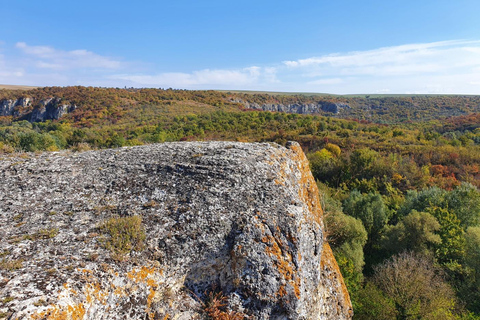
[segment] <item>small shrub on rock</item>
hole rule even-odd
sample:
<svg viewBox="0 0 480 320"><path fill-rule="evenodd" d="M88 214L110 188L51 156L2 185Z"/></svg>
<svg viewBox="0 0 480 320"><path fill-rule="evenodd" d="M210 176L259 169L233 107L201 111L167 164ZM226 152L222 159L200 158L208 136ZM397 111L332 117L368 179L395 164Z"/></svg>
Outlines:
<svg viewBox="0 0 480 320"><path fill-rule="evenodd" d="M108 219L101 224L99 228L105 236L101 241L104 247L112 252L112 258L116 260L124 260L125 256L131 252L132 250L139 251L143 250L145 238L146 237L141 216L135 215L136 216L124 217L115 217Z"/></svg>

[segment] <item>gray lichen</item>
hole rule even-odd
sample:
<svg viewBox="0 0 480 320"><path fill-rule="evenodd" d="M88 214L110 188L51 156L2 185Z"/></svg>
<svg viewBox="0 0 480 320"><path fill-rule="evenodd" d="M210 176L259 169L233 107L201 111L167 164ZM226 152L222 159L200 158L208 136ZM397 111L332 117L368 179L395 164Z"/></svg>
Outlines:
<svg viewBox="0 0 480 320"><path fill-rule="evenodd" d="M11 318L87 319L202 319L205 300L213 289L225 296L226 309L257 319L350 319L352 313L348 295L333 257L323 239L322 213L315 183L308 168L308 163L298 144L292 142L287 149L274 144L251 144L227 142L193 142L189 143L170 143L99 151L48 153L23 158L12 156L4 158L0 163L0 252L6 254L0 258L17 267L0 269L0 297L9 297L0 304L0 314ZM120 235L121 256L115 256L110 242L119 231ZM105 222L119 220L123 223L107 229ZM125 217L138 217L140 222L126 222ZM141 245L136 245L138 232L143 232Z"/></svg>

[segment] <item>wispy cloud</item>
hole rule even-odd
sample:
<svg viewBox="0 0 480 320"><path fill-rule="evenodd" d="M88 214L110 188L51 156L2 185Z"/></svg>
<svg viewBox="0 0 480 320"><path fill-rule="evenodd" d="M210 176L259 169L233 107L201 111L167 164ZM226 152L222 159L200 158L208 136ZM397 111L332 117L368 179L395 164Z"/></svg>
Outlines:
<svg viewBox="0 0 480 320"><path fill-rule="evenodd" d="M480 94L480 88L474 86L475 80L480 78L480 41L471 41L458 40L404 45L380 48L372 50L343 53L339 53L283 62L283 72L291 77L315 79L306 81L310 90L327 92L346 93L356 93L361 92L368 93L381 92L387 90L400 93L415 91L430 93L441 91L445 93L475 93ZM458 82L452 84L453 79ZM332 83L332 78L337 80Z"/></svg>
<svg viewBox="0 0 480 320"><path fill-rule="evenodd" d="M227 70L223 69L207 69L191 72L193 73L163 73L152 75L141 74L137 75L125 74L112 75L110 79L126 80L136 84L152 86L186 88L206 87L213 88L234 88L240 86L249 86L259 84L260 80L271 82L275 82L275 68L262 68L254 66L248 68Z"/></svg>
<svg viewBox="0 0 480 320"><path fill-rule="evenodd" d="M20 42L10 47L0 42L0 83L44 85L74 85L154 87L167 87L191 89L236 89L341 93L459 93L480 94L480 41L455 40L429 43L411 44L380 48L371 50L337 53L281 62L272 61L268 66L249 66L238 68L213 68L183 72L163 72L151 64L150 71L141 70L139 63L134 63L83 49L68 51L48 46L35 46Z"/></svg>
<svg viewBox="0 0 480 320"><path fill-rule="evenodd" d="M444 56L444 52L459 50L477 52L480 41L460 41L447 41L428 43L416 44L412 44L381 48L372 50L351 52L342 54L342 53L331 54L318 57L289 61L284 61L283 64L289 67L295 68L302 67L312 67L324 65L328 65L334 67L359 67L385 65L403 65L407 63L411 64L412 62L425 60L433 57ZM475 47L468 47L472 45Z"/></svg>
<svg viewBox="0 0 480 320"><path fill-rule="evenodd" d="M107 77L113 73L117 73L130 67L135 64L124 62L123 60L102 55L83 49L68 51L59 49L49 46L37 46L29 45L24 42L19 42L12 46L0 41L0 83L7 84L40 85L84 85L115 86L116 83L108 80Z"/></svg>
<svg viewBox="0 0 480 320"><path fill-rule="evenodd" d="M307 84L312 85L337 85L342 83L345 81L341 78L324 78L316 80L307 82Z"/></svg>
<svg viewBox="0 0 480 320"><path fill-rule="evenodd" d="M0 40L0 83L7 83L8 85L8 82L3 82L3 79L17 78L21 78L24 74L24 71L20 68L15 66L11 66L7 61L6 57L5 56L2 52L3 52L3 48L4 42Z"/></svg>
<svg viewBox="0 0 480 320"><path fill-rule="evenodd" d="M18 42L16 46L25 56L31 58L34 65L38 68L60 70L69 70L81 68L114 69L120 69L122 66L122 62L117 59L112 58L99 55L84 49L68 51L59 50L49 46L32 46L28 45L24 42Z"/></svg>

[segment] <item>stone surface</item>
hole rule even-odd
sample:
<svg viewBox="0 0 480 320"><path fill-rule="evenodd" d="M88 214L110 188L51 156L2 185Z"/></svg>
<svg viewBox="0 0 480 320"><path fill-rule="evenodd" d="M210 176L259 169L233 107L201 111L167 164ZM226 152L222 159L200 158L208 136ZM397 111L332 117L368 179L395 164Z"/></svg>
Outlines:
<svg viewBox="0 0 480 320"><path fill-rule="evenodd" d="M13 111L16 103L16 101L12 100L3 100L1 101L0 102L0 116L8 116L13 115Z"/></svg>
<svg viewBox="0 0 480 320"><path fill-rule="evenodd" d="M331 113L338 114L344 109L349 109L351 108L348 104L344 103L336 103L325 101L321 101L314 103L308 103L282 104L263 104L253 103L239 99L232 100L232 102L242 103L246 109L250 109L266 111L281 112L291 113L306 114L321 114L326 112Z"/></svg>
<svg viewBox="0 0 480 320"><path fill-rule="evenodd" d="M65 114L73 111L78 107L74 105L62 104L61 99L57 98L52 98L44 100L40 101L40 103L31 113L29 117L29 122L41 122L47 120L57 120L61 118Z"/></svg>
<svg viewBox="0 0 480 320"><path fill-rule="evenodd" d="M0 101L0 116L12 116L17 118L20 117L31 122L39 122L49 120L59 120L64 114L73 112L78 106L62 103L60 98L51 98L39 101L36 104L31 98L21 98L16 100L4 100Z"/></svg>
<svg viewBox="0 0 480 320"><path fill-rule="evenodd" d="M273 144L251 144L228 142L185 142L76 153L62 152L3 158L0 162L0 276L0 318L18 319L203 319L211 292L220 292L226 309L251 319L351 319L352 311L348 294L329 246L323 241L323 223L317 188L309 170L308 163L298 144L292 143L286 148ZM146 235L144 249L133 250L120 259L106 249L102 224L111 217L141 216Z"/></svg>

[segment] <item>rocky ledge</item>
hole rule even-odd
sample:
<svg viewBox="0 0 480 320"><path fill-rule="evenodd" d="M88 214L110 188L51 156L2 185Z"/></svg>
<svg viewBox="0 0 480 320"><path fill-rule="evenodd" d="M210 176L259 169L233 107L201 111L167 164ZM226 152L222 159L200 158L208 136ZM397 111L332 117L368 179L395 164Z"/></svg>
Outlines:
<svg viewBox="0 0 480 320"><path fill-rule="evenodd" d="M312 319L350 319L352 315L350 300L337 265L329 247L324 241L322 216L317 189L306 159L298 144L292 143L286 148L273 144L251 144L228 142L185 142L76 153L62 152L3 158L0 164L0 317L11 319Z"/></svg>
<svg viewBox="0 0 480 320"><path fill-rule="evenodd" d="M61 98L50 98L36 102L30 98L19 98L21 99L11 100L8 99L0 100L0 116L11 116L15 118L23 119L32 122L40 122L48 120L58 120L65 114L73 112L78 106L67 103L64 103Z"/></svg>
<svg viewBox="0 0 480 320"><path fill-rule="evenodd" d="M290 113L307 114L325 114L323 113L332 114L338 114L347 109L351 109L350 105L346 103L337 103L326 101L321 101L309 103L280 104L270 103L261 104L248 102L241 99L230 99L230 103L231 102L241 103L245 109L249 109L265 111L280 112Z"/></svg>

